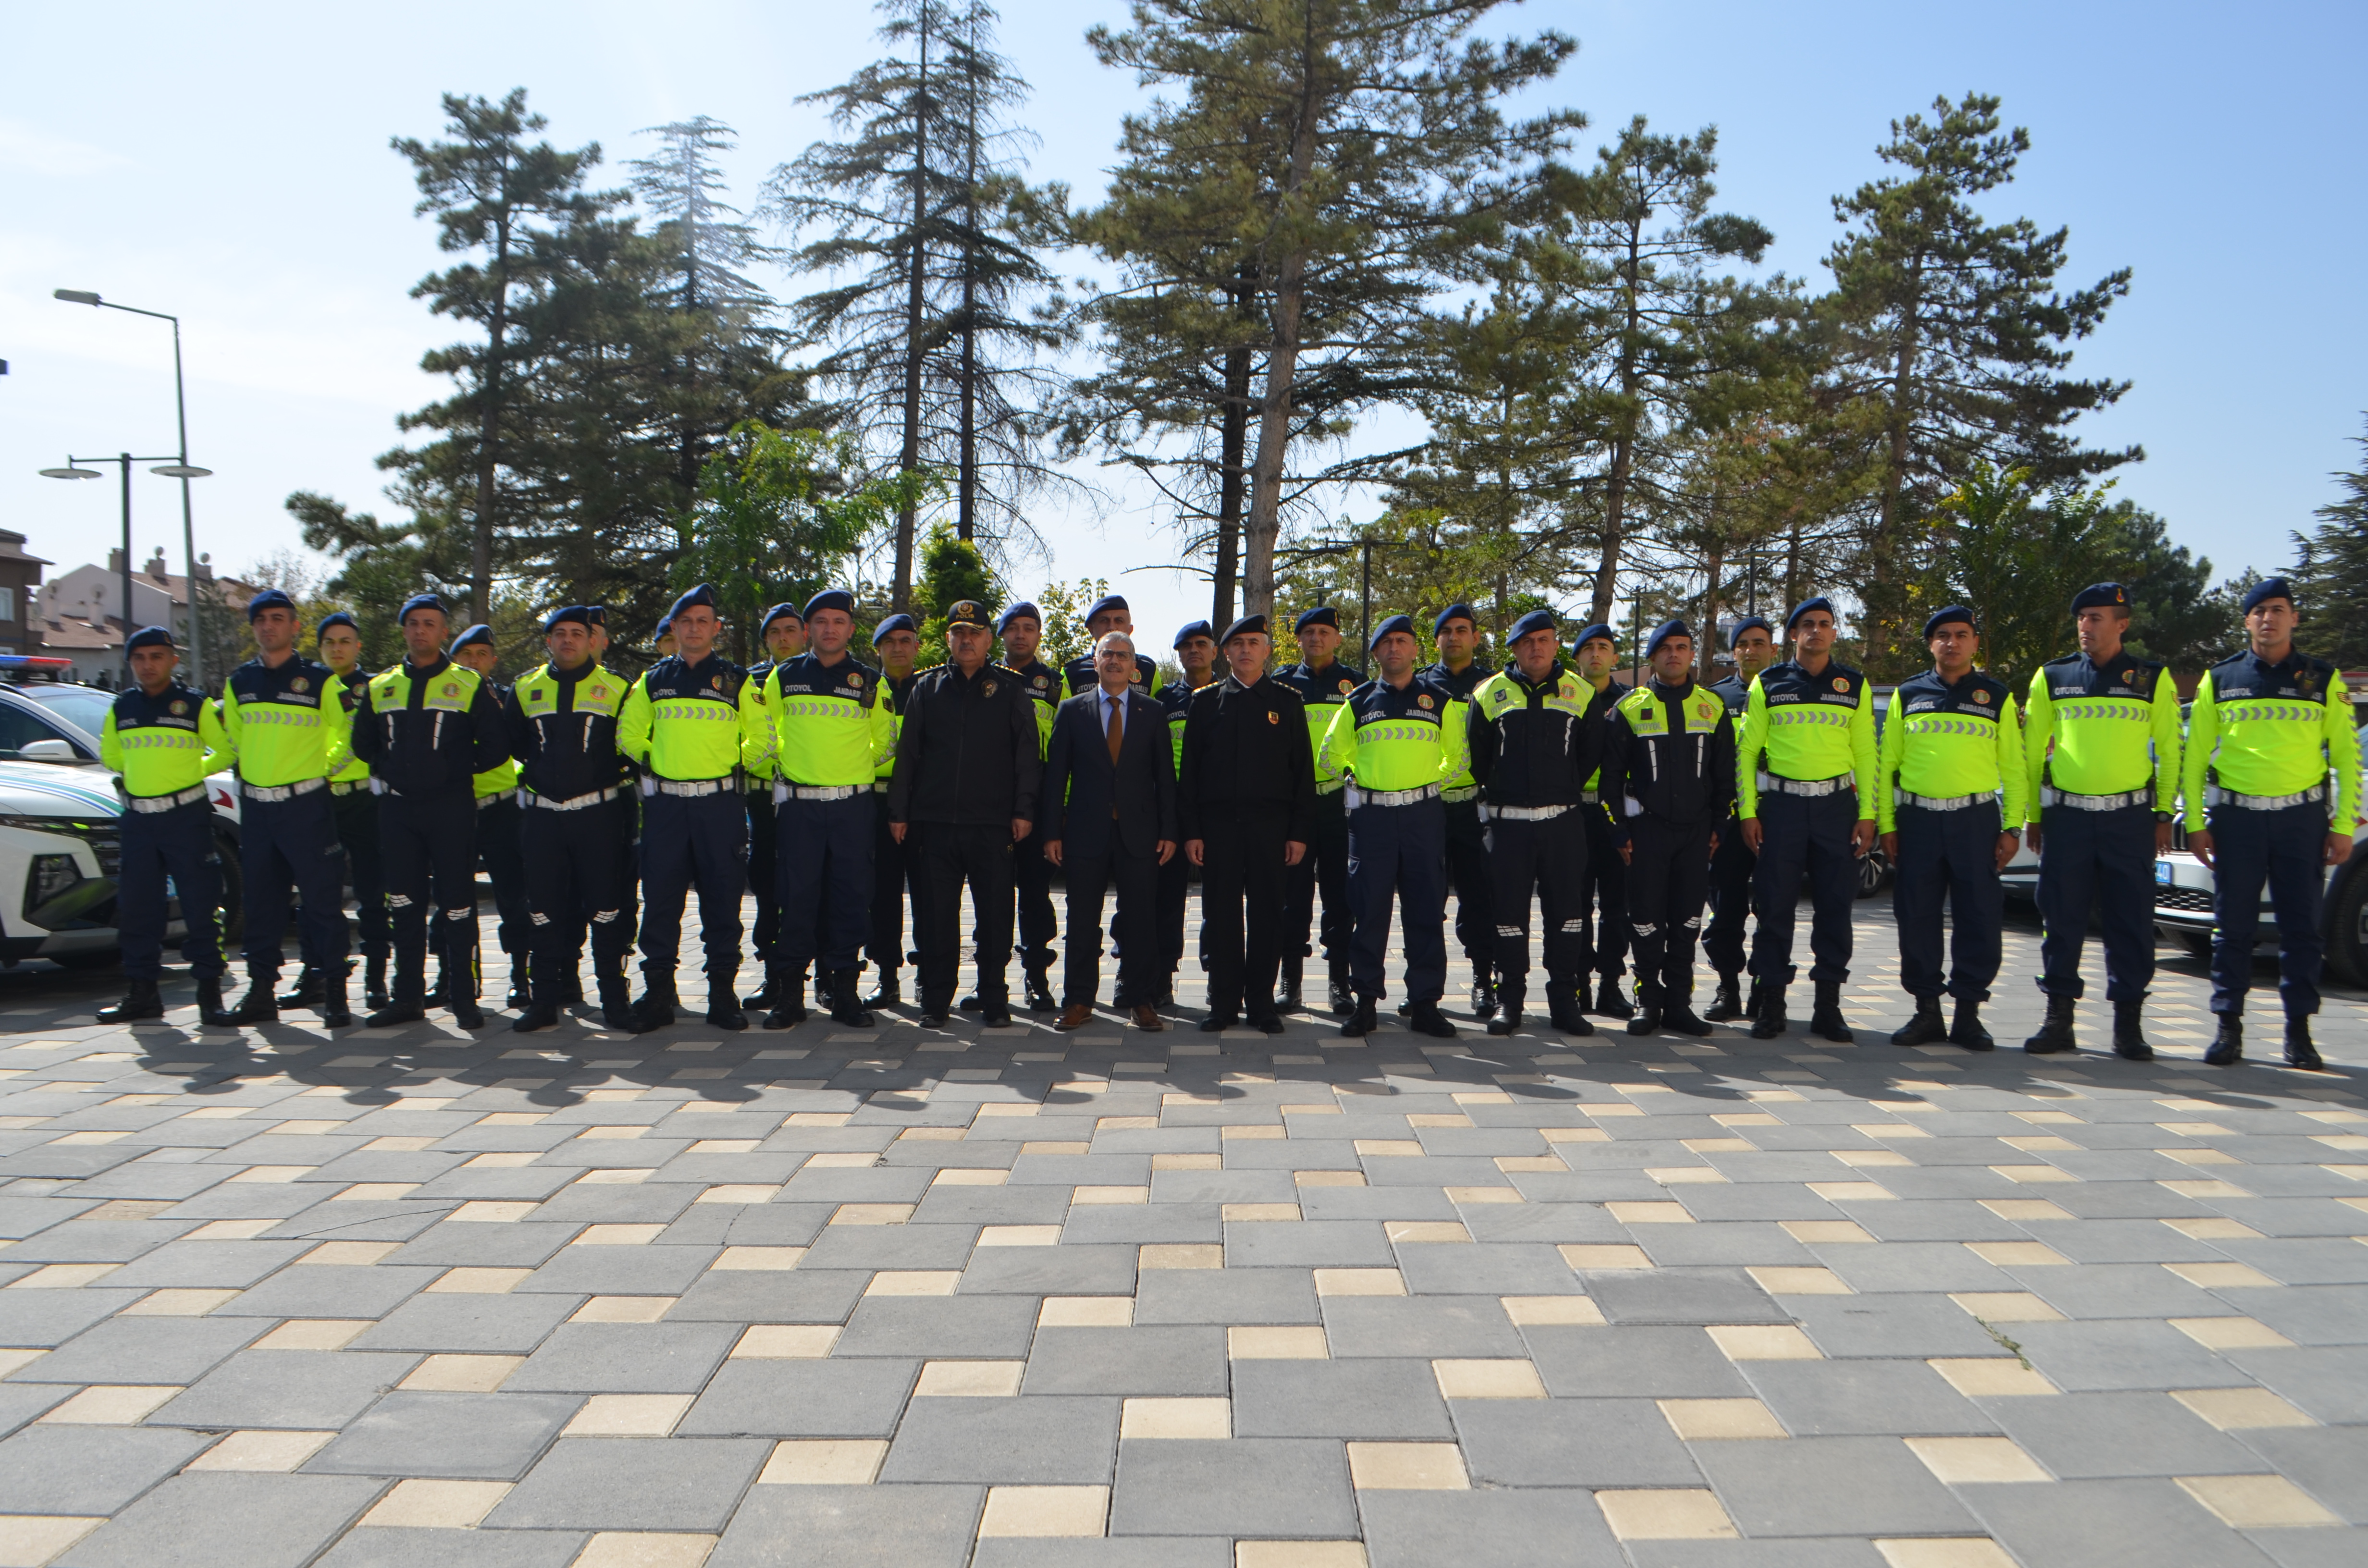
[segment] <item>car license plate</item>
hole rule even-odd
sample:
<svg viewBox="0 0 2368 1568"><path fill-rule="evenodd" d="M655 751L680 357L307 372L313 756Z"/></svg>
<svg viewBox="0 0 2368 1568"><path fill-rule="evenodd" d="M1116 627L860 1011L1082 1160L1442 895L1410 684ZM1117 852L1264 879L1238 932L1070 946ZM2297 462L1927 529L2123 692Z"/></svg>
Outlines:
<svg viewBox="0 0 2368 1568"><path fill-rule="evenodd" d="M2174 884L2173 869L2170 862L2159 860L2155 863L2155 881L2158 886L2169 886Z"/></svg>

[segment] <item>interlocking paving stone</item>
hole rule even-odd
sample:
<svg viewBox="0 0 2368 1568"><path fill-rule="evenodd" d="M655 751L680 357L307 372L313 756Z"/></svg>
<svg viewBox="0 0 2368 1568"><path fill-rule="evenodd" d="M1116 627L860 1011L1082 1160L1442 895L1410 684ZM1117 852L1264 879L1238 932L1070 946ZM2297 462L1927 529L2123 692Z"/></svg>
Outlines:
<svg viewBox="0 0 2368 1568"><path fill-rule="evenodd" d="M971 1568L1234 1568L1235 1558L1231 1542L1202 1538L1140 1537L1093 1539L1030 1538L981 1540L971 1560Z"/></svg>
<svg viewBox="0 0 2368 1568"><path fill-rule="evenodd" d="M2000 1426L2025 1450L2061 1479L2080 1479L2254 1472L2261 1462L2243 1442L2217 1431L2167 1395L2148 1392L2089 1392L2042 1399L1998 1399L1985 1402Z"/></svg>
<svg viewBox="0 0 2368 1568"><path fill-rule="evenodd" d="M370 1528L352 1530L318 1561L318 1568L567 1568L582 1549L587 1537L579 1532L397 1528Z"/></svg>
<svg viewBox="0 0 2368 1568"><path fill-rule="evenodd" d="M1186 1326L1136 1327L1044 1327L1038 1330L1029 1355L1024 1392L1030 1394L1110 1394L1170 1395L1222 1394L1226 1392L1228 1369L1224 1333L1214 1327Z"/></svg>
<svg viewBox="0 0 2368 1568"><path fill-rule="evenodd" d="M64 1568L147 1568L168 1562L179 1568L300 1568L374 1502L384 1483L366 1478L216 1472L181 1474L163 1483L56 1560Z"/></svg>
<svg viewBox="0 0 2368 1568"><path fill-rule="evenodd" d="M731 1360L717 1371L675 1430L685 1435L757 1435L781 1437L878 1437L893 1435L919 1370L918 1361L876 1358L860 1358Z"/></svg>
<svg viewBox="0 0 2368 1568"><path fill-rule="evenodd" d="M2171 1481L2156 1479L2065 1481L2052 1485L1995 1485L1965 1489L1964 1495L1989 1531L2027 1568L2132 1568L2173 1562L2191 1568L2270 1568L2273 1558L2214 1517Z"/></svg>
<svg viewBox="0 0 2368 1568"><path fill-rule="evenodd" d="M1973 1435L1997 1432L1998 1424L1984 1408L1959 1393L1924 1362L1913 1360L1753 1360L1742 1369L1761 1397L1794 1436L1922 1435ZM2003 1405L2018 1410L2034 1402L2009 1400Z"/></svg>
<svg viewBox="0 0 2368 1568"><path fill-rule="evenodd" d="M1852 1437L1707 1442L1694 1445L1694 1456L1738 1528L1749 1536L1824 1535L1920 1535L1975 1533L1975 1523L1950 1492L1895 1438Z"/></svg>
<svg viewBox="0 0 2368 1568"><path fill-rule="evenodd" d="M907 1409L879 1478L884 1483L938 1480L1002 1483L1062 1484L1106 1483L1110 1480L1117 1444L1120 1404L1114 1398L1038 1395L1015 1397L916 1398Z"/></svg>
<svg viewBox="0 0 2368 1568"><path fill-rule="evenodd" d="M1455 1401L1451 1408L1474 1484L1510 1486L1655 1487L1702 1485L1700 1470L1651 1401L1577 1398L1543 1400Z"/></svg>
<svg viewBox="0 0 2368 1568"><path fill-rule="evenodd" d="M175 1429L42 1426L28 1429L0 1444L0 1513L96 1516L115 1513L171 1474L208 1445L208 1437Z"/></svg>
<svg viewBox="0 0 2368 1568"><path fill-rule="evenodd" d="M1525 1491L1429 1492L1365 1492L1358 1499L1372 1568L1421 1568L1450 1562L1471 1568L1570 1568L1574 1564L1611 1564L1619 1562L1619 1549L1588 1492L1539 1489Z"/></svg>
<svg viewBox="0 0 2368 1568"><path fill-rule="evenodd" d="M2294 1481L2321 1503L2355 1525L2368 1524L2368 1427L2340 1426L2259 1429L2240 1434L2247 1445L2268 1462L2268 1467Z"/></svg>
<svg viewBox="0 0 2368 1568"><path fill-rule="evenodd" d="M1744 1396L1751 1392L1744 1378L1701 1328L1638 1325L1600 1328L1534 1327L1522 1331L1550 1393L1558 1398L1691 1398Z"/></svg>
<svg viewBox="0 0 2368 1568"><path fill-rule="evenodd" d="M1234 1366L1232 1382L1232 1426L1235 1437L1436 1438L1454 1435L1429 1360L1368 1358L1347 1360L1247 1359Z"/></svg>
<svg viewBox="0 0 2368 1568"><path fill-rule="evenodd" d="M489 1294L448 1292L416 1294L352 1341L355 1349L527 1354L531 1351L577 1308L575 1298L544 1294Z"/></svg>
<svg viewBox="0 0 2368 1568"><path fill-rule="evenodd" d="M1357 1534L1357 1517L1344 1450L1338 1440L1239 1439L1121 1441L1110 1515L1110 1535L1221 1535L1255 1539L1339 1540Z"/></svg>
<svg viewBox="0 0 2368 1568"><path fill-rule="evenodd" d="M306 1472L438 1477L508 1481L521 1477L576 1411L579 1400L570 1395L405 1392L398 1389L379 1401L304 1466Z"/></svg>
<svg viewBox="0 0 2368 1568"><path fill-rule="evenodd" d="M158 1424L207 1428L269 1427L315 1430L343 1427L410 1371L419 1358L407 1354L260 1349L241 1351L166 1403L151 1418Z"/></svg>
<svg viewBox="0 0 2368 1568"><path fill-rule="evenodd" d="M514 1392L542 1392L649 1393L695 1392L701 1389L739 1335L731 1324L710 1323L663 1323L637 1324L588 1322L562 1324L512 1375L505 1386Z"/></svg>
<svg viewBox="0 0 2368 1568"><path fill-rule="evenodd" d="M250 1320L216 1318L120 1317L97 1324L17 1374L20 1381L67 1383L189 1384L266 1332L266 1325Z"/></svg>
<svg viewBox="0 0 2368 1568"><path fill-rule="evenodd" d="M742 1494L771 1450L769 1443L755 1438L562 1438L486 1517L483 1528L498 1528L718 1532L729 1521Z"/></svg>
<svg viewBox="0 0 2368 1568"><path fill-rule="evenodd" d="M969 1558L986 1489L976 1485L917 1484L894 1486L768 1486L757 1488L740 1507L706 1562L706 1568L852 1568L864 1564L897 1564L901 1568L963 1568Z"/></svg>

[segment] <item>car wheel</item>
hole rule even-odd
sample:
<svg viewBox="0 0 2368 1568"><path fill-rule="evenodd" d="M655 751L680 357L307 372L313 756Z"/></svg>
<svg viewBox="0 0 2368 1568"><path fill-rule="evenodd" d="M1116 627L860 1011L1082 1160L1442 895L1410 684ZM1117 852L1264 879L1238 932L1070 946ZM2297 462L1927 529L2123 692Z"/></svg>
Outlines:
<svg viewBox="0 0 2368 1568"><path fill-rule="evenodd" d="M1855 898L1863 899L1874 896L1889 885L1892 874L1891 865L1879 844L1858 862Z"/></svg>
<svg viewBox="0 0 2368 1568"><path fill-rule="evenodd" d="M2352 985L2368 984L2368 870L2355 869L2346 876L2334 900L2327 937L2327 966L2340 981Z"/></svg>

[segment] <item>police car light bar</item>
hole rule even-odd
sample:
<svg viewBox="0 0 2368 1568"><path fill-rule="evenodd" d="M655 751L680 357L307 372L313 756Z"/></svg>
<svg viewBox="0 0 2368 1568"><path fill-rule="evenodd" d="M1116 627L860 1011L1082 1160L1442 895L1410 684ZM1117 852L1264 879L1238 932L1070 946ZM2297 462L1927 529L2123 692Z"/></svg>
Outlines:
<svg viewBox="0 0 2368 1568"><path fill-rule="evenodd" d="M0 654L0 670L26 670L55 673L71 670L74 666L73 661L67 658L7 654Z"/></svg>

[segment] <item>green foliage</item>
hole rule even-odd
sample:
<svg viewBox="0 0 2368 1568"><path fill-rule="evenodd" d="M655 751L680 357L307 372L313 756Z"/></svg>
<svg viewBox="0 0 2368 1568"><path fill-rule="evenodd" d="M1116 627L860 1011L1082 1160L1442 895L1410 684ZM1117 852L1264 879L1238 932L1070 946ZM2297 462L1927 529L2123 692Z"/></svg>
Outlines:
<svg viewBox="0 0 2368 1568"><path fill-rule="evenodd" d="M966 598L977 601L991 617L1003 604L1000 586L975 541L960 538L951 521L941 518L932 524L920 550L920 575L912 597L916 619L921 623L921 644L917 667L926 667L947 661L946 612L953 604Z"/></svg>
<svg viewBox="0 0 2368 1568"><path fill-rule="evenodd" d="M1035 601L1043 614L1043 634L1039 654L1040 660L1056 669L1090 650L1084 619L1087 608L1111 591L1107 579L1079 577L1072 586L1056 582L1046 583ZM1138 652L1156 653L1156 640L1144 634L1138 635Z"/></svg>
<svg viewBox="0 0 2368 1568"><path fill-rule="evenodd" d="M2161 660L2181 673L2196 674L2244 644L2239 589L2212 587L2212 562L2169 542L2168 525L2157 515L2124 500L2107 507L2101 517L2100 545L2104 563L2101 577L2123 583L2130 591L2134 615L2128 643L2143 656Z"/></svg>
<svg viewBox="0 0 2368 1568"><path fill-rule="evenodd" d="M2347 667L2368 666L2368 465L2335 475L2345 497L2317 509L2322 522L2307 535L2295 535L2299 559L2292 577L2303 619L2301 635L2312 652ZM2358 437L2364 449L2368 448L2368 437Z"/></svg>
<svg viewBox="0 0 2368 1568"><path fill-rule="evenodd" d="M2103 491L2070 488L2041 493L2027 470L1997 471L1978 461L1963 483L1943 500L1932 525L1938 539L1933 576L1907 596L1919 631L1922 617L1947 603L1964 603L1975 610L1982 634L1981 663L1995 676L2020 689L2040 665L2061 654L2070 639L2070 601L2080 588L2105 576L2117 532L2106 517ZM1919 666L1904 656L1899 668L1877 672L1893 679Z"/></svg>

